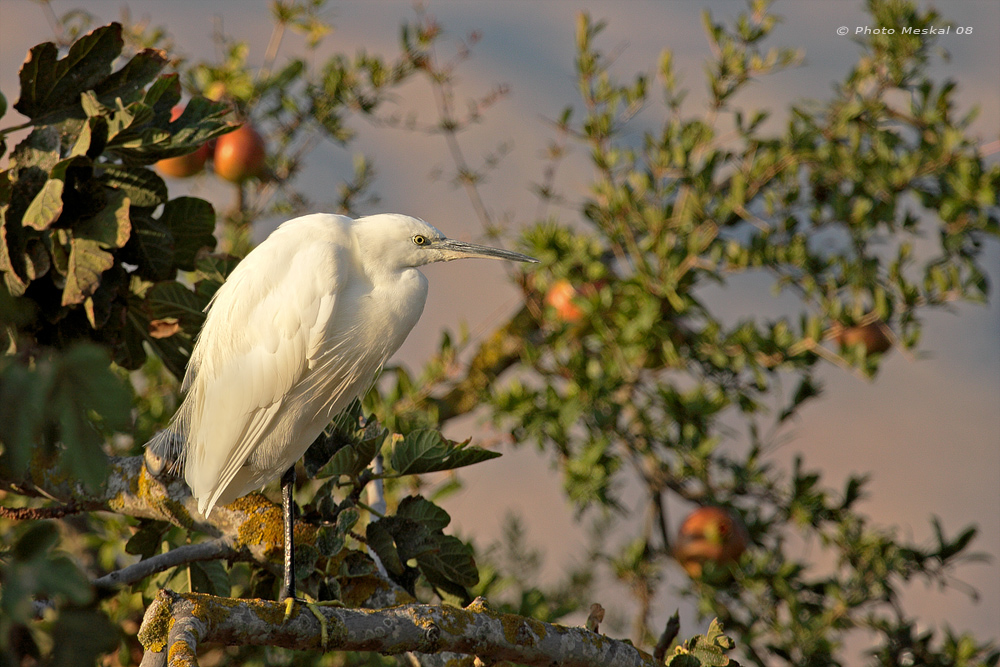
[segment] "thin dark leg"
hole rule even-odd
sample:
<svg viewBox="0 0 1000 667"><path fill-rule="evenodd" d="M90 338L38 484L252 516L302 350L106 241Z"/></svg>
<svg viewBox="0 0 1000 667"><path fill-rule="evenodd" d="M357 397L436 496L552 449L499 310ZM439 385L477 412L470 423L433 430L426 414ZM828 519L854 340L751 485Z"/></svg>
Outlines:
<svg viewBox="0 0 1000 667"><path fill-rule="evenodd" d="M281 481L284 528L284 580L279 597L279 601L295 597L294 556L294 544L293 535L294 513L293 492L296 474L294 465L283 474Z"/></svg>

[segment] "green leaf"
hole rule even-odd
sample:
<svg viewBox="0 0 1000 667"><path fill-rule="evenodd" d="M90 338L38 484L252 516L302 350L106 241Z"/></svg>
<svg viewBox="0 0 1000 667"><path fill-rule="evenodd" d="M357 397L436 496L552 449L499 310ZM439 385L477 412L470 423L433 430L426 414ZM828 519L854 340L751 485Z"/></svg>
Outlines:
<svg viewBox="0 0 1000 667"><path fill-rule="evenodd" d="M238 264L240 259L229 255L207 255L199 258L196 263L196 270L200 279L199 284L208 281L213 282L221 286Z"/></svg>
<svg viewBox="0 0 1000 667"><path fill-rule="evenodd" d="M64 186L64 181L59 179L49 179L35 197L29 205L22 220L22 225L38 230L46 229L59 218L63 207L62 197Z"/></svg>
<svg viewBox="0 0 1000 667"><path fill-rule="evenodd" d="M384 429L378 429L375 433L370 433L366 430L364 439L357 442L352 445L356 458L352 472L355 475L359 475L375 458L385 440L387 433Z"/></svg>
<svg viewBox="0 0 1000 667"><path fill-rule="evenodd" d="M348 408L336 416L330 428L330 434L322 436L307 450L305 462L308 470L314 471L310 475L322 477L344 475L355 477L365 470L377 454L387 435L387 430L380 427L377 421L373 420L367 423L364 428L360 427L362 411L360 401L355 400Z"/></svg>
<svg viewBox="0 0 1000 667"><path fill-rule="evenodd" d="M25 531L14 545L4 569L4 585L0 590L0 609L6 619L23 623L33 618L32 597L58 597L76 604L86 604L93 599L93 590L87 577L65 556L51 553L58 541L58 531L52 522L38 522Z"/></svg>
<svg viewBox="0 0 1000 667"><path fill-rule="evenodd" d="M84 238L74 238L71 243L71 250L69 260L69 270L62 296L62 305L66 306L81 303L88 297L95 293L100 283L101 275L114 265L114 255L101 249L101 244L96 241Z"/></svg>
<svg viewBox="0 0 1000 667"><path fill-rule="evenodd" d="M19 73L21 88L20 97L13 107L19 112L36 122L54 122L59 119L74 116L83 116L80 101L81 94L99 85L112 71L112 64L120 54L123 46L122 27L117 22L92 31L72 44L66 56L58 59L58 48L54 43L48 42L33 47Z"/></svg>
<svg viewBox="0 0 1000 667"><path fill-rule="evenodd" d="M73 609L62 609L52 631L53 651L50 664L54 667L92 667L102 654L109 653L119 646L119 631L108 619L106 615L95 609Z"/></svg>
<svg viewBox="0 0 1000 667"><path fill-rule="evenodd" d="M336 528L337 532L342 535L347 535L350 530L355 526L360 519L360 513L355 507L346 507L339 512L337 517Z"/></svg>
<svg viewBox="0 0 1000 667"><path fill-rule="evenodd" d="M95 118L105 116L109 116L115 112L113 110L99 101L92 91L85 91L81 96L81 107L88 118Z"/></svg>
<svg viewBox="0 0 1000 667"><path fill-rule="evenodd" d="M322 526L317 530L316 539L316 547L323 556L327 558L331 558L340 552L345 546L346 542L345 538L335 526Z"/></svg>
<svg viewBox="0 0 1000 667"><path fill-rule="evenodd" d="M89 580L85 575L70 558L63 556L55 556L45 564L44 573L38 580L44 590L54 591L65 596L68 600L80 604L84 604L90 601L93 595L93 589Z"/></svg>
<svg viewBox="0 0 1000 667"><path fill-rule="evenodd" d="M350 550L342 560L338 573L338 577L363 577L371 575L376 571L375 565L369 556L358 551Z"/></svg>
<svg viewBox="0 0 1000 667"><path fill-rule="evenodd" d="M702 667L702 662L687 652L675 652L674 654L668 657L665 663L666 667Z"/></svg>
<svg viewBox="0 0 1000 667"><path fill-rule="evenodd" d="M398 577L407 573L406 562L415 558L419 569L432 585L462 598L467 598L466 587L478 584L479 576L471 547L455 537L445 535L441 530L451 520L444 511L420 497L411 497L400 503L400 513L386 517L368 525L366 537L369 545L381 559L387 570Z"/></svg>
<svg viewBox="0 0 1000 667"><path fill-rule="evenodd" d="M0 439L4 444L4 450L0 456L0 460L18 475L27 469L38 444L35 439L44 427L46 398L51 382L51 378L15 361L9 361L0 372Z"/></svg>
<svg viewBox="0 0 1000 667"><path fill-rule="evenodd" d="M174 263L174 240L168 226L149 216L146 211L133 210L129 213L133 233L121 259L133 263L138 267L136 271L140 277L153 281L162 281L169 280L175 276L176 270Z"/></svg>
<svg viewBox="0 0 1000 667"><path fill-rule="evenodd" d="M95 345L78 345L62 355L54 364L52 385L45 408L48 419L58 425L59 440L63 446L60 464L64 469L91 489L96 488L105 480L107 459L102 449L103 438L95 427L92 415L96 416L105 429L120 432L127 430L131 422L131 394L121 379L110 368L107 353Z"/></svg>
<svg viewBox="0 0 1000 667"><path fill-rule="evenodd" d="M43 557L57 545L59 540L59 535L55 523L44 521L30 526L13 547L11 554L15 560L25 562Z"/></svg>
<svg viewBox="0 0 1000 667"><path fill-rule="evenodd" d="M105 205L97 214L79 222L73 228L74 241L82 238L93 241L108 249L119 248L123 247L129 239L131 232L131 225L129 217L129 211L131 202L126 193L122 191L114 191L109 195Z"/></svg>
<svg viewBox="0 0 1000 667"><path fill-rule="evenodd" d="M148 103L150 95L141 103L135 103L127 108L116 111L110 118L112 125L107 151L111 154L121 158L126 165L148 165L162 159L188 154L211 140L236 129L236 125L230 124L226 119L228 106L197 97L189 101L180 117L171 122L169 118L169 108L163 108L164 99L173 99L173 83L168 81L163 88L157 88L157 94L163 94L152 107ZM140 115L130 117L133 112Z"/></svg>
<svg viewBox="0 0 1000 667"><path fill-rule="evenodd" d="M144 345L149 345L171 373L179 379L184 377L185 369L193 347L193 333L189 335L183 332L164 338L153 337L150 332L151 322L148 312L148 304L133 295L129 297L129 307L127 311L127 325L124 329L122 344L117 351L116 362L129 369L139 368L145 362L146 354Z"/></svg>
<svg viewBox="0 0 1000 667"><path fill-rule="evenodd" d="M321 469L338 453L344 449L349 448L349 441L339 433L335 432L329 435L324 432L319 435L306 451L303 461L306 473L310 477L316 477ZM348 469L353 465L353 455L341 461L336 474L348 474L340 472L341 467Z"/></svg>
<svg viewBox="0 0 1000 667"><path fill-rule="evenodd" d="M168 195L166 184L157 174L149 169L140 167L125 167L117 165L102 165L103 173L98 179L111 188L119 189L128 197L132 206L145 207L155 207L167 201Z"/></svg>
<svg viewBox="0 0 1000 667"><path fill-rule="evenodd" d="M0 91L0 119L6 114L7 108L7 101L4 95Z"/></svg>
<svg viewBox="0 0 1000 667"><path fill-rule="evenodd" d="M344 444L331 456L323 456L327 460L323 463L315 463L317 453L315 444L307 450L307 466L316 470L316 477L334 477L342 475L353 475L358 458L350 444ZM330 438L325 442L332 442ZM314 452L310 457L309 452Z"/></svg>
<svg viewBox="0 0 1000 667"><path fill-rule="evenodd" d="M175 318L180 321L185 330L194 334L199 330L205 319L205 314L204 310L208 303L207 299L189 289L185 286L175 281L165 281L154 285L147 293L147 302L151 316L155 319Z"/></svg>
<svg viewBox="0 0 1000 667"><path fill-rule="evenodd" d="M114 109L106 109L102 115L106 116L108 124L108 147L135 142L146 142L153 144L158 142L169 141L169 134L166 130L152 126L148 124L155 119L155 113L153 109L141 102L136 102L125 107L120 102Z"/></svg>
<svg viewBox="0 0 1000 667"><path fill-rule="evenodd" d="M155 79L168 61L164 52L156 49L145 49L132 57L126 65L103 80L93 88L98 98L106 105L113 105L116 99L121 99L126 105L140 98L144 88Z"/></svg>
<svg viewBox="0 0 1000 667"><path fill-rule="evenodd" d="M368 523L366 530L366 538L368 546L373 550L382 562L387 571L398 576L404 573L404 565L401 559L392 535L388 529L388 524L383 520Z"/></svg>
<svg viewBox="0 0 1000 667"><path fill-rule="evenodd" d="M12 297L20 297L25 293L30 279L26 275L23 257L23 235L11 230L12 225L0 225L0 271L4 279L4 286ZM0 207L0 215L5 213L5 207Z"/></svg>
<svg viewBox="0 0 1000 667"><path fill-rule="evenodd" d="M196 284L197 293L207 299L211 298L222 285L239 262L239 258L228 255L202 255L196 261L196 269L198 280Z"/></svg>
<svg viewBox="0 0 1000 667"><path fill-rule="evenodd" d="M144 559L149 558L159 552L165 534L172 526L166 521L142 520L139 528L126 543L125 548L126 553L140 556Z"/></svg>
<svg viewBox="0 0 1000 667"><path fill-rule="evenodd" d="M74 236L72 240L65 285L63 290L62 305L66 306L82 302L97 291L103 273L114 265L115 258L111 253L105 252L104 248L121 248L127 241L131 232L131 224L129 218L129 198L122 192L115 192L109 198L104 208L95 215L78 223L73 229Z"/></svg>
<svg viewBox="0 0 1000 667"><path fill-rule="evenodd" d="M295 561L294 565L295 571L295 576L297 580L303 580L309 577L315 571L317 563L321 555L318 549L310 544L299 544L295 550Z"/></svg>
<svg viewBox="0 0 1000 667"><path fill-rule="evenodd" d="M92 158L99 156L103 151L107 141L108 129L107 122L103 117L88 118L81 127L80 132L69 154L70 157L85 156Z"/></svg>
<svg viewBox="0 0 1000 667"><path fill-rule="evenodd" d="M22 221L22 225L41 231L46 229L60 218L64 207L63 197L66 181L72 176L76 176L74 191L70 194L74 199L75 204L68 217L73 218L84 214L90 204L80 198L90 199L83 193L88 192L87 181L92 173L92 163L86 156L73 156L59 161L53 165L46 180L25 211Z"/></svg>
<svg viewBox="0 0 1000 667"><path fill-rule="evenodd" d="M491 451L468 445L469 441L459 443L445 439L439 432L431 430L419 430L410 433L394 446L390 455L391 467L400 475L425 473L453 469L477 463L498 457L500 453Z"/></svg>
<svg viewBox="0 0 1000 667"><path fill-rule="evenodd" d="M28 136L16 145L12 152L10 162L18 180L23 182L26 176L25 171L36 172L38 177L47 176L59 161L60 134L57 128L46 126L34 128Z"/></svg>
<svg viewBox="0 0 1000 667"><path fill-rule="evenodd" d="M436 531L443 530L451 521L450 515L442 508L420 496L409 496L402 501L397 510L396 515L402 517L411 519L426 526L429 530Z"/></svg>
<svg viewBox="0 0 1000 667"><path fill-rule="evenodd" d="M174 106L180 101L181 93L179 74L172 73L158 77L146 91L142 101L153 110L157 119L163 118L168 122Z"/></svg>
<svg viewBox="0 0 1000 667"><path fill-rule="evenodd" d="M318 476L323 477L345 475L353 476L359 474L369 464L366 462L362 463L353 446L349 445L338 450L320 470Z"/></svg>
<svg viewBox="0 0 1000 667"><path fill-rule="evenodd" d="M438 534L435 537L434 549L416 556L421 571L432 584L441 585L447 583L451 583L464 587L473 587L479 582L479 574L474 560L472 547L454 536Z"/></svg>
<svg viewBox="0 0 1000 667"><path fill-rule="evenodd" d="M228 572L222 562L215 560L210 561L198 561L190 563L188 567L189 588L191 592L197 592L219 596L228 597L231 590Z"/></svg>
<svg viewBox="0 0 1000 667"><path fill-rule="evenodd" d="M682 646L675 647L674 654L667 660L666 664L672 667L685 667L696 665L707 667L725 667L738 664L726 657L726 653L734 647L733 641L723 633L723 629L717 618L713 620L705 636L698 635L690 639Z"/></svg>
<svg viewBox="0 0 1000 667"><path fill-rule="evenodd" d="M166 203L160 217L159 221L168 227L174 240L174 265L183 270L195 270L196 260L202 249L213 250L217 241L214 236L215 222L215 211L210 203L200 199L191 197L179 197Z"/></svg>

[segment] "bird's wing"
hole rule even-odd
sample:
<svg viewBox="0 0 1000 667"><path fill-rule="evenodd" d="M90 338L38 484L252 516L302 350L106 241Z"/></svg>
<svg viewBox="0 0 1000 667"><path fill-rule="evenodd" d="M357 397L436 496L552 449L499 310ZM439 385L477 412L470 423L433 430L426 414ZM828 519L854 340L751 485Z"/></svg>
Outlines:
<svg viewBox="0 0 1000 667"><path fill-rule="evenodd" d="M342 267L349 266L350 256L346 245L318 240L282 239L276 231L273 244L265 248L268 241L244 259L216 295L190 361L188 377L187 443L185 476L203 512L211 509L255 449L267 438L293 387L308 377L319 354L345 279Z"/></svg>

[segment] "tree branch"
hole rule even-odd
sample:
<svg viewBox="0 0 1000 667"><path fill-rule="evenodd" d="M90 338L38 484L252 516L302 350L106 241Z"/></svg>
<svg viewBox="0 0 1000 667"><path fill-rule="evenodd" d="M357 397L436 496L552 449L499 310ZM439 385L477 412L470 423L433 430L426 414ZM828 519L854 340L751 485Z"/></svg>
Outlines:
<svg viewBox="0 0 1000 667"><path fill-rule="evenodd" d="M466 377L459 381L442 397L428 399L436 404L441 423L467 413L481 405L483 395L496 378L519 360L524 349L532 339L537 339L538 323L528 307L524 306L503 326L492 334L483 342L470 362L467 370Z"/></svg>
<svg viewBox="0 0 1000 667"><path fill-rule="evenodd" d="M325 607L315 608L325 619L330 634L327 649L341 651L374 651L385 654L401 654L409 651L432 655L444 651L471 656L489 656L489 662L508 661L526 665L577 667L627 667L657 665L652 657L627 643L590 632L583 628L565 627L492 610L481 597L464 609L411 603L377 611ZM299 603L288 620L284 620L285 605L279 602L227 599L197 593L179 594L163 589L147 610L138 636L146 651L142 665L165 664L168 654L171 667L196 667L197 646L202 642L219 642L232 645L265 645L296 649L321 649L321 627L316 615Z"/></svg>
<svg viewBox="0 0 1000 667"><path fill-rule="evenodd" d="M186 563L227 558L231 559L240 557L249 558L249 554L234 548L232 537L222 537L206 542L180 546L144 560L96 579L91 583L97 588L112 589L134 584L149 576L173 567Z"/></svg>
<svg viewBox="0 0 1000 667"><path fill-rule="evenodd" d="M109 458L106 481L97 490L91 491L66 476L55 474L45 464L32 465L25 477L17 479L0 478L0 487L22 495L59 501L80 511L109 511L124 516L164 521L217 539L202 545L189 545L160 556L147 566L142 562L98 579L99 586L112 587L141 579L139 566L158 568L150 570L150 574L170 566L161 564L178 558L173 564L233 556L256 561L276 572L281 568L284 546L281 507L259 493L252 493L224 506L214 508L210 517L203 517L198 511L196 502L182 478L153 475L141 456ZM396 584L375 574L361 577L347 577L341 583L341 599L351 606L376 608L412 602L413 598ZM297 521L295 528L296 544L316 545L317 526ZM191 547L217 551L214 557ZM176 550L182 553L171 556Z"/></svg>
<svg viewBox="0 0 1000 667"><path fill-rule="evenodd" d="M59 519L71 514L79 513L83 510L73 505L66 505L62 506L42 507L33 508L31 507L0 507L0 518L11 519L17 521L55 519Z"/></svg>

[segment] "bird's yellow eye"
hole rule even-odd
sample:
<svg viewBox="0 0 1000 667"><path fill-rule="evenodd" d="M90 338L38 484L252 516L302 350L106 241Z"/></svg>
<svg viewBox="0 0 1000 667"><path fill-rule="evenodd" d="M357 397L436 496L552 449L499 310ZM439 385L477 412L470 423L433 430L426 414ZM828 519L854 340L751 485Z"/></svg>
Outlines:
<svg viewBox="0 0 1000 667"><path fill-rule="evenodd" d="M426 237L422 235L416 235L412 237L412 241L415 245L420 246L426 245L428 241Z"/></svg>

